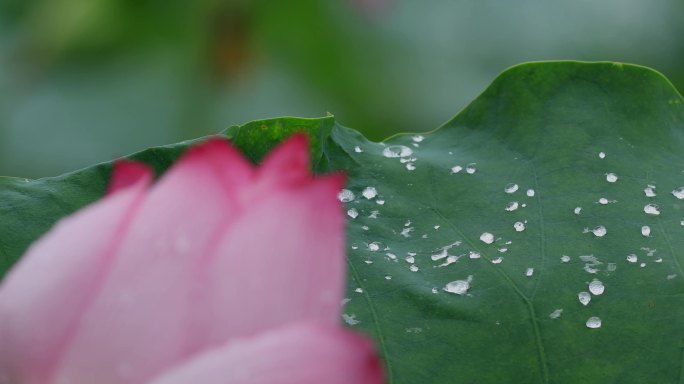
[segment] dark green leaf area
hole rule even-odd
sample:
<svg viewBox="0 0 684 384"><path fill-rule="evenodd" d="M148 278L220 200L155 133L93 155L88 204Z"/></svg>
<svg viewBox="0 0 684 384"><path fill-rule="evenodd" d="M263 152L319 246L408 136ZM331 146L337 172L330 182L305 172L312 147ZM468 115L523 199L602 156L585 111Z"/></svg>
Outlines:
<svg viewBox="0 0 684 384"><path fill-rule="evenodd" d="M684 304L684 204L673 192L684 185L684 110L681 96L658 74L640 67L607 63L592 64L566 62L521 65L508 70L456 118L430 134L396 136L382 143L372 143L344 128L335 128L327 151L332 168L348 169L354 200L346 203L348 213L350 286L345 311L346 322L375 336L385 356L392 383L672 383L681 381ZM374 187L378 196L365 198L364 189ZM581 292L591 297L586 306L579 302Z"/></svg>

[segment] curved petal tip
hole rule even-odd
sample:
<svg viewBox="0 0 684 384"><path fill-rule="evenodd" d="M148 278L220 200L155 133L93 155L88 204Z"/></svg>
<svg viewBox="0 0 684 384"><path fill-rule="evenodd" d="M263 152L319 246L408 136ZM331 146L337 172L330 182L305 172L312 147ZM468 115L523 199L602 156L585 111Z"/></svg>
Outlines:
<svg viewBox="0 0 684 384"><path fill-rule="evenodd" d="M113 172L105 195L110 195L140 182L147 184L152 180L152 170L146 165L142 163L123 159L122 159L115 162L113 166Z"/></svg>

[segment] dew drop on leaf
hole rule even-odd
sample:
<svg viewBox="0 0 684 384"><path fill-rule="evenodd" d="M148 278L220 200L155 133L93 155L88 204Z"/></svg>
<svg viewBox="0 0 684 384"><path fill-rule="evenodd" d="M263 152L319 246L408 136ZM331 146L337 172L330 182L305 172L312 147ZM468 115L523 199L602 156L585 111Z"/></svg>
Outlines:
<svg viewBox="0 0 684 384"><path fill-rule="evenodd" d="M594 317L590 317L586 322L586 326L589 328L593 329L600 328L602 324L601 320L599 317L593 316Z"/></svg>
<svg viewBox="0 0 684 384"><path fill-rule="evenodd" d="M606 156L607 155L603 152L600 152L598 155L598 156L600 159L604 159Z"/></svg>
<svg viewBox="0 0 684 384"><path fill-rule="evenodd" d="M360 146L355 146L355 148L354 149L356 153L360 153L364 151L363 150Z"/></svg>
<svg viewBox="0 0 684 384"><path fill-rule="evenodd" d="M522 222L517 222L514 224L514 228L517 232L521 232L525 230L525 224Z"/></svg>
<svg viewBox="0 0 684 384"><path fill-rule="evenodd" d="M612 173L608 173L607 175L606 173L606 181L610 183L614 183L618 180L618 176L616 174Z"/></svg>
<svg viewBox="0 0 684 384"><path fill-rule="evenodd" d="M533 189L529 189L526 191L526 195L529 197L534 197L535 195L535 190Z"/></svg>
<svg viewBox="0 0 684 384"><path fill-rule="evenodd" d="M505 210L511 212L516 210L519 208L519 204L517 201L513 201L513 202L508 203L506 207L505 206Z"/></svg>
<svg viewBox="0 0 684 384"><path fill-rule="evenodd" d="M646 185L648 186L644 189L644 193L646 197L654 197L656 196L656 192L655 191L656 187L652 185Z"/></svg>
<svg viewBox="0 0 684 384"><path fill-rule="evenodd" d="M563 309L557 309L555 310L548 316L552 319L557 319L562 315Z"/></svg>
<svg viewBox="0 0 684 384"><path fill-rule="evenodd" d="M479 252L471 251L469 253L469 258L472 259L479 259L481 256Z"/></svg>
<svg viewBox="0 0 684 384"><path fill-rule="evenodd" d="M579 293L578 294L578 298L580 303L585 306L588 305L591 300L591 296L589 292L581 292Z"/></svg>
<svg viewBox="0 0 684 384"><path fill-rule="evenodd" d="M384 148L383 152L383 156L389 158L394 158L407 157L412 155L413 151L408 147L401 145L392 145Z"/></svg>
<svg viewBox="0 0 684 384"><path fill-rule="evenodd" d="M362 195L367 199L372 199L376 197L377 195L377 191L375 187L368 186L370 187L367 187L363 190Z"/></svg>
<svg viewBox="0 0 684 384"><path fill-rule="evenodd" d="M581 214L582 209L581 207L577 207L574 209L574 213L577 215Z"/></svg>
<svg viewBox="0 0 684 384"><path fill-rule="evenodd" d="M492 258L491 263L495 264L498 264L502 263L503 259L503 257L498 257L493 259Z"/></svg>
<svg viewBox="0 0 684 384"><path fill-rule="evenodd" d="M348 210L347 211L347 215L353 219L354 219L359 216L357 215L359 214L356 208L352 208Z"/></svg>
<svg viewBox="0 0 684 384"><path fill-rule="evenodd" d="M638 260L637 256L635 254L631 254L626 257L626 260L631 263L636 263Z"/></svg>
<svg viewBox="0 0 684 384"><path fill-rule="evenodd" d="M589 283L589 291L594 295L600 295L604 293L605 287L601 281L597 279L595 279Z"/></svg>
<svg viewBox="0 0 684 384"><path fill-rule="evenodd" d="M684 187L678 187L672 191L672 194L678 199L684 199Z"/></svg>
<svg viewBox="0 0 684 384"><path fill-rule="evenodd" d="M470 284L472 281L472 276L469 276L467 280L458 280L447 283L443 290L449 293L460 295L465 295L470 288Z"/></svg>
<svg viewBox="0 0 684 384"><path fill-rule="evenodd" d="M476 163L471 163L466 166L466 172L469 174L473 174L477 171L476 167Z"/></svg>
<svg viewBox="0 0 684 384"><path fill-rule="evenodd" d="M609 203L609 201L605 198L600 198L598 202L600 203L598 204L605 205Z"/></svg>
<svg viewBox="0 0 684 384"><path fill-rule="evenodd" d="M525 271L525 276L529 277L533 276L534 272L534 268L527 268L526 273Z"/></svg>
<svg viewBox="0 0 684 384"><path fill-rule="evenodd" d="M409 266L409 268L411 272L417 272L419 270L418 266L417 266L413 264Z"/></svg>
<svg viewBox="0 0 684 384"><path fill-rule="evenodd" d="M653 204L648 204L644 207L644 211L646 214L653 215L659 215L660 213L659 207L657 205Z"/></svg>
<svg viewBox="0 0 684 384"><path fill-rule="evenodd" d="M569 257L571 256L563 255L562 255L560 259L561 261L561 262L565 263L569 262L571 258Z"/></svg>
<svg viewBox="0 0 684 384"><path fill-rule="evenodd" d="M463 168L461 166L457 165L456 165L451 168L451 172L455 174L460 172Z"/></svg>
<svg viewBox="0 0 684 384"><path fill-rule="evenodd" d="M646 237L649 237L650 235L651 230L649 226L642 226L641 229L641 234Z"/></svg>
<svg viewBox="0 0 684 384"><path fill-rule="evenodd" d="M338 194L337 196L339 201L345 203L353 201L355 198L355 196L353 192L347 189L342 189Z"/></svg>
<svg viewBox="0 0 684 384"><path fill-rule="evenodd" d="M519 188L520 187L516 184L514 183L510 183L505 187L504 191L509 194L512 193L516 192Z"/></svg>
<svg viewBox="0 0 684 384"><path fill-rule="evenodd" d="M416 135L412 137L412 140L417 143L419 143L423 141L424 140L424 136L420 135Z"/></svg>
<svg viewBox="0 0 684 384"><path fill-rule="evenodd" d="M410 171L412 171L416 169L416 167L414 163L409 162L409 163L406 164L406 169Z"/></svg>
<svg viewBox="0 0 684 384"><path fill-rule="evenodd" d="M385 204L385 200L381 200L380 199L376 200L376 203L379 205L383 205Z"/></svg>
<svg viewBox="0 0 684 384"><path fill-rule="evenodd" d="M598 226L591 230L592 233L597 237L602 237L606 235L607 231L605 227L603 226Z"/></svg>
<svg viewBox="0 0 684 384"><path fill-rule="evenodd" d="M376 242L373 242L368 244L368 249L373 252L375 252L379 250L380 248L380 244Z"/></svg>
<svg viewBox="0 0 684 384"><path fill-rule="evenodd" d="M410 255L408 256L406 256L405 259L406 262L412 264L415 262L415 257Z"/></svg>
<svg viewBox="0 0 684 384"><path fill-rule="evenodd" d="M487 244L491 244L494 242L494 238L493 234L486 232L485 232L480 236L480 240L485 243Z"/></svg>
<svg viewBox="0 0 684 384"><path fill-rule="evenodd" d="M363 293L363 289L361 288L356 288L355 291L357 293Z"/></svg>
<svg viewBox="0 0 684 384"><path fill-rule="evenodd" d="M388 274L383 277L387 280L391 280L392 278L392 276Z"/></svg>

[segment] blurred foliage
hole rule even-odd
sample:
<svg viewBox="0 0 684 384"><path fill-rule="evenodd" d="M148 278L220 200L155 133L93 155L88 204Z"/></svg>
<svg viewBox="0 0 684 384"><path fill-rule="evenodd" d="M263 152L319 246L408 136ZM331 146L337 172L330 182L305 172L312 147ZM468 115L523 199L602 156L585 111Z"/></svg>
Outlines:
<svg viewBox="0 0 684 384"><path fill-rule="evenodd" d="M397 131L421 131L432 129L459 111L505 68L524 61L556 59L603 60L633 62L661 70L680 90L684 88L684 22L684 3L680 0L623 0L548 2L542 0L496 1L435 0L427 3L404 0L199 0L192 2L169 0L5 0L0 3L0 174L30 177L57 174L154 145L158 145L207 134L251 120L286 115L313 117L333 113L342 124L358 129L373 139L381 139Z"/></svg>

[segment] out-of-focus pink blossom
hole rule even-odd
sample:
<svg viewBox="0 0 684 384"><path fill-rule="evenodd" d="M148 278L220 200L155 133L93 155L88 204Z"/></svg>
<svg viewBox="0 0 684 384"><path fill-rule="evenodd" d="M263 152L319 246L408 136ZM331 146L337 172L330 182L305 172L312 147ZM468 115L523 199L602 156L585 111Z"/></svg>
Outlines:
<svg viewBox="0 0 684 384"><path fill-rule="evenodd" d="M0 383L26 384L193 383L211 384L236 383L284 383L373 384L382 382L382 368L368 340L338 325L344 285L344 218L336 196L345 179L339 173L315 178L309 172L307 139L297 134L275 149L257 169L249 163L224 140L214 138L190 149L154 186L150 186L152 174L146 166L131 162L117 162L106 197L63 220L36 242L0 285Z"/></svg>

